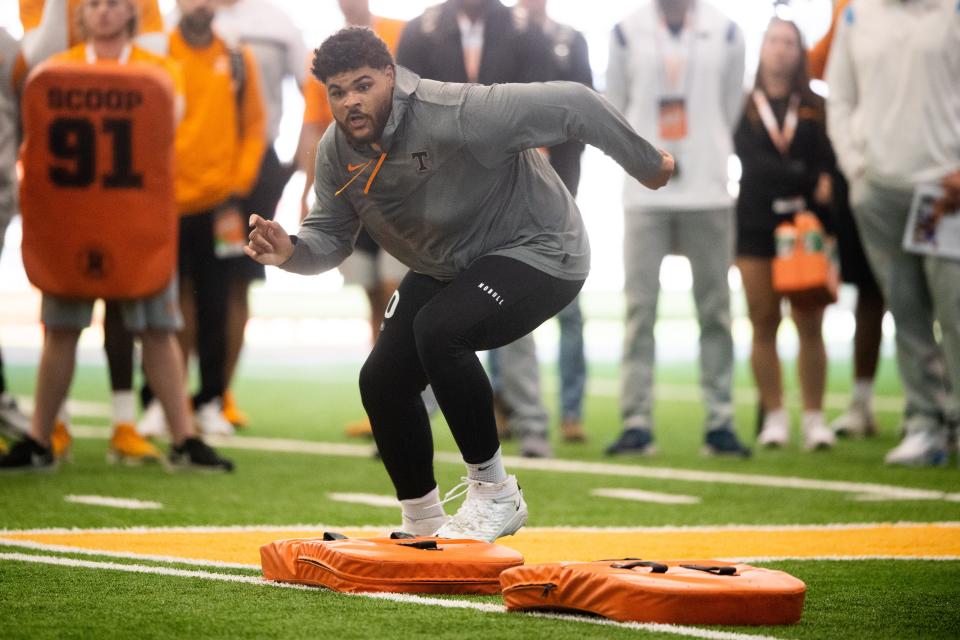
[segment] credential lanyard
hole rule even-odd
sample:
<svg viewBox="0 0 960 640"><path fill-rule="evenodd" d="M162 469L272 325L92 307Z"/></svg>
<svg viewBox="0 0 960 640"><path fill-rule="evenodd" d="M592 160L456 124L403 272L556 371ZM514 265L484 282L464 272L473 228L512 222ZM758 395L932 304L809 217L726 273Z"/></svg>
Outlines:
<svg viewBox="0 0 960 640"><path fill-rule="evenodd" d="M767 98L763 91L757 89L752 92L752 98L757 108L762 122L771 140L781 155L786 156L797 129L800 98L799 94L793 94L790 99L782 129L780 128Z"/></svg>
<svg viewBox="0 0 960 640"><path fill-rule="evenodd" d="M654 48L657 61L658 99L673 97L688 98L697 36L695 14L696 3L692 1L686 12L679 38L687 40L687 49L685 58L670 41L672 36L661 8L655 1L656 25L654 31Z"/></svg>

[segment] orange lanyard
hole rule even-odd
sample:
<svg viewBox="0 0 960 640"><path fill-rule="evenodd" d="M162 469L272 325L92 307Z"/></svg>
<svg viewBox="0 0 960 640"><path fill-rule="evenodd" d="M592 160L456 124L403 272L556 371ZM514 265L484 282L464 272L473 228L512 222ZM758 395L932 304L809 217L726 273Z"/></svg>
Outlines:
<svg viewBox="0 0 960 640"><path fill-rule="evenodd" d="M800 98L799 94L793 94L790 99L787 112L782 129L780 128L767 98L761 90L757 89L752 92L752 98L757 108L762 122L771 140L781 155L786 156L797 129Z"/></svg>

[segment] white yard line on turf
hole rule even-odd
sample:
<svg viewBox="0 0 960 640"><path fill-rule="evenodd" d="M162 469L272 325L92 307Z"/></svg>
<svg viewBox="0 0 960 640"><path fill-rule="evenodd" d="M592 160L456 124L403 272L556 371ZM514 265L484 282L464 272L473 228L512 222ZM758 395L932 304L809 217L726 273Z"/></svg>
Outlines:
<svg viewBox="0 0 960 640"><path fill-rule="evenodd" d="M727 472L716 472L610 463L555 459L544 459L504 456L505 465L514 469L527 469L562 473L671 480L818 491L827 491L858 495L875 495L880 499L960 502L960 494L940 491L861 482L818 480L797 477ZM367 458L371 456L371 445L359 445L276 438L265 438L244 436L229 438L208 437L210 442L222 448L334 456ZM74 425L71 431L76 438L107 439L111 432L105 427ZM462 465L462 459L459 454L451 452L437 452L434 459L438 462Z"/></svg>
<svg viewBox="0 0 960 640"><path fill-rule="evenodd" d="M614 488L598 488L590 491L590 495L601 497L633 501L663 504L698 504L702 501L699 497L684 495L655 492L630 489Z"/></svg>
<svg viewBox="0 0 960 640"><path fill-rule="evenodd" d="M12 553L0 553L0 561L24 562L78 568L95 569L199 579L310 591L320 591L315 587L274 582L259 577L227 574L153 566L83 560L63 557ZM713 640L776 640L769 636L718 631L677 625L640 623L623 623L602 619L560 614L540 614L531 617L554 619L571 622L615 627ZM506 613L506 608L502 605L407 594L377 593L362 593L358 594L338 594L349 597L360 597L426 606L434 606L500 614Z"/></svg>
<svg viewBox="0 0 960 640"><path fill-rule="evenodd" d="M101 506L134 510L154 510L163 508L162 503L151 501L145 501L134 499L92 495L65 495L64 500L71 503L97 506Z"/></svg>

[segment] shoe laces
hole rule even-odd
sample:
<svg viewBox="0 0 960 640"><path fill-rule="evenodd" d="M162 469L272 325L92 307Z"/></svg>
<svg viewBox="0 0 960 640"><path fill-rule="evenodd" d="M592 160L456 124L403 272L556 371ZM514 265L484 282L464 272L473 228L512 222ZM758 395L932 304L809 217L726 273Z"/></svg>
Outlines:
<svg viewBox="0 0 960 640"><path fill-rule="evenodd" d="M511 501L498 502L492 497L487 497L471 495L471 489L477 490L481 487L481 482L464 477L461 482L445 494L440 504L444 504L466 494L466 498L458 510L441 529L449 528L464 534L477 534L485 538L490 538L498 534L502 525L502 516L513 511L514 507Z"/></svg>

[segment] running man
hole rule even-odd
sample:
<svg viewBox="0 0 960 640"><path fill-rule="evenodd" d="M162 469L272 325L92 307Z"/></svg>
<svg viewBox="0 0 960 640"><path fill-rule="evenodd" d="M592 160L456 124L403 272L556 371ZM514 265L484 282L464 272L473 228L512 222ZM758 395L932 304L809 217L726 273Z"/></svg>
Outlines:
<svg viewBox="0 0 960 640"><path fill-rule="evenodd" d="M359 376L361 394L383 462L401 501L404 532L491 541L517 531L527 520L527 508L515 476L506 474L497 435L490 384L475 352L503 346L530 332L572 302L589 272L589 244L575 201L537 148L576 139L603 149L645 186L655 189L665 185L673 171L673 158L642 139L613 107L593 91L577 83L474 85L428 81L395 64L383 41L366 28L346 28L327 39L316 52L312 71L326 87L337 126L329 128L318 146L314 205L296 237L288 236L279 224L252 214L247 255L262 263L300 274L315 274L335 267L350 254L361 223L382 247L411 269L387 307L383 329ZM433 447L429 421L419 393L430 383L467 466L467 478L441 501L433 470ZM466 499L452 518L445 517L443 503L466 492Z"/></svg>

